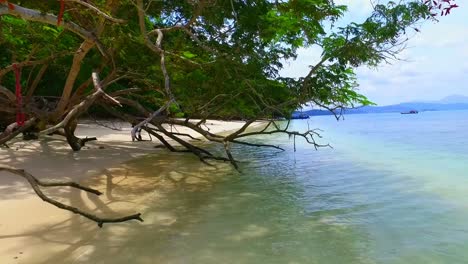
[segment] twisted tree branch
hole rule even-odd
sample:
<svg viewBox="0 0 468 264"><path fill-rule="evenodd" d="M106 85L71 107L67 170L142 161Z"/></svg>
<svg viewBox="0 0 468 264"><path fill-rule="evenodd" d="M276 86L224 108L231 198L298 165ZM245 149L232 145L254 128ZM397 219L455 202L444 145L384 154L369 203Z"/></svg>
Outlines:
<svg viewBox="0 0 468 264"><path fill-rule="evenodd" d="M98 98L103 97L120 106L122 105L116 100L105 93L102 89L100 83L98 74L94 71L92 74L93 81L96 91L79 104L74 107L65 117L62 121L54 126L44 130L39 133L45 135L50 134L58 130L58 129L66 127L71 121L75 119L89 108Z"/></svg>
<svg viewBox="0 0 468 264"><path fill-rule="evenodd" d="M102 227L104 223L114 223L123 222L131 220L137 220L143 223L143 220L140 213L135 214L122 217L114 218L103 218L90 213L88 213L77 208L64 204L49 197L43 193L40 187L59 187L66 186L82 190L97 195L103 194L99 191L88 187L86 187L74 182L50 182L42 181L36 178L32 175L24 170L11 167L7 166L0 166L0 171L6 171L12 174L25 178L28 182L36 194L40 198L44 201L57 207L71 212L82 216L97 223L99 227Z"/></svg>

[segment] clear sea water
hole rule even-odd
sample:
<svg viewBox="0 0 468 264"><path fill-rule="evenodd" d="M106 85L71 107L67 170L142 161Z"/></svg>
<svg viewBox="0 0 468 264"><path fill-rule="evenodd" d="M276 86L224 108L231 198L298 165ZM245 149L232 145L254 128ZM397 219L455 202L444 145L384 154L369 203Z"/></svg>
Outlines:
<svg viewBox="0 0 468 264"><path fill-rule="evenodd" d="M297 138L297 152L293 151L292 139L279 135L263 138L263 142L278 144L287 148L285 152L241 146L234 149L237 157L247 162L242 164L242 174L228 172L224 179L213 185L208 191L176 193L168 199L170 208L184 208L177 213L178 221L163 233L154 232L154 240L145 241L145 255L151 248L163 263L309 263L330 264L375 263L389 264L468 263L468 111L424 112L417 115L383 114L349 115L339 122L328 116L313 117L309 120L293 121L292 128L298 130L317 127L323 129L321 143L331 143L333 148L316 149Z"/></svg>

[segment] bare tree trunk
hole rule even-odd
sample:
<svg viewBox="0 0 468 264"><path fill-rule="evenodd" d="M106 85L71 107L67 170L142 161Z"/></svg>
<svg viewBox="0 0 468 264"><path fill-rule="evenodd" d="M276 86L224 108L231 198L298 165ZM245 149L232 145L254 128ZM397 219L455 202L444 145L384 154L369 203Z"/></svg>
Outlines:
<svg viewBox="0 0 468 264"><path fill-rule="evenodd" d="M74 56L72 66L70 69L63 91L61 98L57 106L56 114L59 119L64 113L65 113L70 102L71 96L72 91L81 68L81 64L83 60L91 49L95 46L97 42L90 39L85 39ZM106 19L109 19L109 16L101 16L100 15L98 25L96 26L95 35L97 39L102 33L104 31ZM107 0L106 4L106 8L111 10L112 14L116 9L119 4L119 1L111 0ZM79 2L79 3L89 7L89 4ZM105 14L103 11L99 14ZM92 9L95 11L97 9Z"/></svg>
<svg viewBox="0 0 468 264"><path fill-rule="evenodd" d="M81 68L81 64L83 60L89 51L94 47L95 43L88 40L85 40L80 46L74 56L72 64L63 90L62 95L56 109L56 117L59 118L63 115L69 103L70 98L74 85L79 73Z"/></svg>

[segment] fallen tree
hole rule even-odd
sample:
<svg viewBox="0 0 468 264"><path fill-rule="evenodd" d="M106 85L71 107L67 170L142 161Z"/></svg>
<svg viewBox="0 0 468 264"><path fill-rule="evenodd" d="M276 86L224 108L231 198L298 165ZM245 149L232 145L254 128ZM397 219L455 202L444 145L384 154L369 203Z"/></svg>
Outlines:
<svg viewBox="0 0 468 264"><path fill-rule="evenodd" d="M405 45L409 28L417 31L420 22L447 15L458 6L452 1L405 0L398 3L376 4L373 11L365 21L338 28L326 29L323 23L336 22L346 12L346 8L329 0L311 1L184 1L109 0L101 1L66 0L64 10L53 1L4 1L0 2L0 130L0 146L6 146L21 133L36 133L39 140L54 133L65 138L73 151L80 151L86 143L97 138L79 138L75 136L78 118L87 112L116 117L133 125L130 137L133 141L142 141L141 131L145 131L159 141L170 151L190 152L208 165L210 160L229 161L235 169L241 170L231 146L264 147L282 151L283 146L250 142L249 137L281 134L294 138L298 137L317 148L329 146L316 141L320 138L319 129L310 129L304 132L291 130L287 120L295 109L310 103L314 106L327 109L338 115L341 109L373 103L356 91L357 83L354 68L361 66L375 66L396 58ZM284 60L296 59L298 49L313 46L322 49L321 59L311 63L310 70L303 78L283 78L278 74ZM39 188L42 184L31 175L19 169L3 167L7 171L26 178L40 198L63 209L73 211L102 225L108 221L56 203L43 195ZM228 135L211 133L204 123L211 118L230 120L243 120L246 124ZM182 126L201 135L203 139L219 147L225 153L220 156L194 143L192 136L166 129L173 126ZM249 129L259 120L265 122L264 127L253 131ZM24 124L17 119L18 113L27 115ZM20 68L22 74L12 74L15 68ZM130 219L141 220L139 215Z"/></svg>

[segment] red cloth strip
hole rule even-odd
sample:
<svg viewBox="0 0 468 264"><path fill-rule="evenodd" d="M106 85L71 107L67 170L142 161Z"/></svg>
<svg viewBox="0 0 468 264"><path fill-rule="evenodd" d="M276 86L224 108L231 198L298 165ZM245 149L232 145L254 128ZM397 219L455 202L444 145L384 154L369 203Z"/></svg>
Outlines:
<svg viewBox="0 0 468 264"><path fill-rule="evenodd" d="M16 84L15 91L17 107L16 122L19 127L23 126L25 122L25 115L22 111L22 100L21 85L20 81L21 77L21 74L20 69L16 63L13 65L15 76Z"/></svg>
<svg viewBox="0 0 468 264"><path fill-rule="evenodd" d="M57 26L61 26L59 25L61 24L64 12L65 5L64 0L60 0L60 10L58 16L57 22Z"/></svg>

